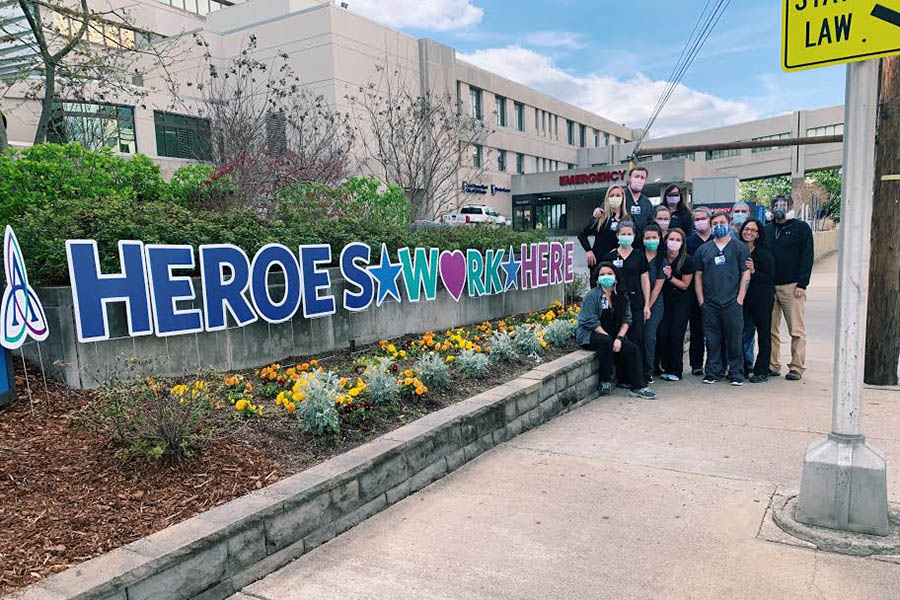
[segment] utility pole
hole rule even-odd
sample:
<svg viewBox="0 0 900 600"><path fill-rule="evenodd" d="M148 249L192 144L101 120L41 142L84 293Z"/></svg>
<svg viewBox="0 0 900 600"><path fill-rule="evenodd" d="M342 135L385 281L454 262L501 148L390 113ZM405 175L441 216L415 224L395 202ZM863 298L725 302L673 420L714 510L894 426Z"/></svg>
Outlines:
<svg viewBox="0 0 900 600"><path fill-rule="evenodd" d="M838 309L834 356L831 433L806 448L795 518L802 523L847 531L881 535L889 534L886 473L886 464L880 451L867 444L862 432L862 395L872 219L872 199L874 183L876 122L878 95L878 60L848 63L846 79L845 124L838 286Z"/></svg>
<svg viewBox="0 0 900 600"><path fill-rule="evenodd" d="M865 382L874 385L897 385L900 362L900 229L898 225L900 221L900 56L882 58L881 92L876 155L872 232L872 252L869 285L871 294L868 309L865 372Z"/></svg>

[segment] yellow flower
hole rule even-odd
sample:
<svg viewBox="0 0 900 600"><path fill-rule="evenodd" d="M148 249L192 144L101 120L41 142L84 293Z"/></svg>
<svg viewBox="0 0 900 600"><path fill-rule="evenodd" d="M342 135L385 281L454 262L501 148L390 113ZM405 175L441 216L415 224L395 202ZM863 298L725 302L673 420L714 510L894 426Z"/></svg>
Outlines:
<svg viewBox="0 0 900 600"><path fill-rule="evenodd" d="M236 411L242 411L247 407L249 403L246 400L242 399L236 402L235 407Z"/></svg>
<svg viewBox="0 0 900 600"><path fill-rule="evenodd" d="M412 384L412 378L408 377L404 379L403 384L408 386Z"/></svg>
<svg viewBox="0 0 900 600"><path fill-rule="evenodd" d="M205 386L205 382L201 380L199 380L194 383L194 388L198 390L202 390Z"/></svg>
<svg viewBox="0 0 900 600"><path fill-rule="evenodd" d="M171 393L174 395L179 396L183 395L186 391L188 386L184 385L176 385L171 389Z"/></svg>
<svg viewBox="0 0 900 600"><path fill-rule="evenodd" d="M541 346L545 348L547 347L547 342L542 340L541 341Z"/></svg>
<svg viewBox="0 0 900 600"><path fill-rule="evenodd" d="M344 377L340 379L338 385L343 388L346 384L347 383L347 379L348 378Z"/></svg>
<svg viewBox="0 0 900 600"><path fill-rule="evenodd" d="M408 378L413 376L413 374L412 370L408 369L405 369L403 373L405 377L407 377Z"/></svg>
<svg viewBox="0 0 900 600"><path fill-rule="evenodd" d="M355 397L356 397L359 395L360 391L358 388L352 388L349 392L350 396Z"/></svg>
<svg viewBox="0 0 900 600"><path fill-rule="evenodd" d="M318 365L318 360L314 359L309 362L310 366L314 367Z"/></svg>
<svg viewBox="0 0 900 600"><path fill-rule="evenodd" d="M294 413L296 408L294 403L292 402L288 402L286 406L286 410L287 409L289 413Z"/></svg>
<svg viewBox="0 0 900 600"><path fill-rule="evenodd" d="M399 355L402 357L400 358L405 358L407 357L407 353L405 350L401 350L399 353Z"/></svg>
<svg viewBox="0 0 900 600"><path fill-rule="evenodd" d="M450 363L454 361L455 359L455 357L451 355L450 355L446 357L446 362Z"/></svg>
<svg viewBox="0 0 900 600"><path fill-rule="evenodd" d="M390 344L387 346L387 350L391 353L396 353L396 346L395 348L394 344Z"/></svg>
<svg viewBox="0 0 900 600"><path fill-rule="evenodd" d="M258 416L263 416L263 407L261 406L259 406L257 412Z"/></svg>
<svg viewBox="0 0 900 600"><path fill-rule="evenodd" d="M423 386L423 387L420 387L415 390L415 393L420 396L424 394L427 390L428 389Z"/></svg>
<svg viewBox="0 0 900 600"><path fill-rule="evenodd" d="M305 397L303 392L297 392L293 393L292 398L293 401L298 402L302 401Z"/></svg>

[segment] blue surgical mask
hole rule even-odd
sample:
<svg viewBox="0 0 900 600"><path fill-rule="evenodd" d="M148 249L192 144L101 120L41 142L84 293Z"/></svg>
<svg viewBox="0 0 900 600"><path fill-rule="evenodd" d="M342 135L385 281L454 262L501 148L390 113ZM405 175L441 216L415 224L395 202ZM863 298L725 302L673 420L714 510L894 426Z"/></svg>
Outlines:
<svg viewBox="0 0 900 600"><path fill-rule="evenodd" d="M748 213L738 212L733 213L733 223L739 225L743 224L749 217Z"/></svg>
<svg viewBox="0 0 900 600"><path fill-rule="evenodd" d="M715 225L713 229L713 236L717 238L723 238L729 236L730 230L728 226L720 223Z"/></svg>
<svg viewBox="0 0 900 600"><path fill-rule="evenodd" d="M628 248L632 246L634 239L634 235L620 235L618 239L620 246L624 248Z"/></svg>
<svg viewBox="0 0 900 600"><path fill-rule="evenodd" d="M607 289L611 288L616 284L616 279L614 275L602 275L598 277L598 282L602 288Z"/></svg>
<svg viewBox="0 0 900 600"><path fill-rule="evenodd" d="M656 251L660 244L660 239L645 239L644 244L645 248L651 251Z"/></svg>

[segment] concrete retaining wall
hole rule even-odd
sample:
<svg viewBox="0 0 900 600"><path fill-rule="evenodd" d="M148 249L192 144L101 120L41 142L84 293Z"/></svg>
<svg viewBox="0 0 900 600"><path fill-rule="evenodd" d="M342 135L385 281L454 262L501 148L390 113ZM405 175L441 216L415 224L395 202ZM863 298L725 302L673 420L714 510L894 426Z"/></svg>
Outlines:
<svg viewBox="0 0 900 600"><path fill-rule="evenodd" d="M815 262L831 254L839 249L840 230L836 228L828 231L814 232L814 244Z"/></svg>
<svg viewBox="0 0 900 600"><path fill-rule="evenodd" d="M517 379L425 417L312 468L51 577L11 596L7 600L222 600L480 455L489 449L594 398L598 385L597 364L593 352L577 351L532 370Z"/></svg>
<svg viewBox="0 0 900 600"><path fill-rule="evenodd" d="M435 301L397 303L390 299L382 305L363 312L350 312L339 308L335 316L313 319L304 318L301 311L290 321L275 326L259 321L243 328L231 327L223 331L162 338L147 336L135 338L128 337L124 303L109 304L110 340L83 344L77 341L70 287L46 287L37 291L45 309L50 329L50 337L40 345L40 357L37 345L29 344L24 347L25 356L36 365L40 361L49 374L75 388L93 388L111 371L120 369L122 356L136 356L154 361L153 371L158 376L177 376L211 367L221 370L252 368L289 357L320 353L413 333L443 330L448 328L547 308L555 301L564 301L564 284L528 290L511 290L503 294L471 298L463 296L457 304L440 283ZM337 269L331 269L331 293L341 307L345 283ZM178 308L201 308L200 280L195 278L194 284L198 299L193 304L179 303ZM283 285L273 285L272 297L281 298Z"/></svg>

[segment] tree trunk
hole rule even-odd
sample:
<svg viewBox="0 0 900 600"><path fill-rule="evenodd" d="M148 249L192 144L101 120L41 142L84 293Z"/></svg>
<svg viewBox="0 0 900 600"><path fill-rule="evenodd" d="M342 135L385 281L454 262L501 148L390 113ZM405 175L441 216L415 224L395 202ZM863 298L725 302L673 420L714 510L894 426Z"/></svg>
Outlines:
<svg viewBox="0 0 900 600"><path fill-rule="evenodd" d="M900 360L900 227L900 180L895 179L900 173L900 75L900 55L883 59L877 143L870 272L865 365L865 382L874 385L897 385Z"/></svg>
<svg viewBox="0 0 900 600"><path fill-rule="evenodd" d="M55 96L55 66L46 65L46 73L44 87L44 93L41 105L41 112L34 140L34 144L39 144L46 141L50 120L52 116L54 96Z"/></svg>

